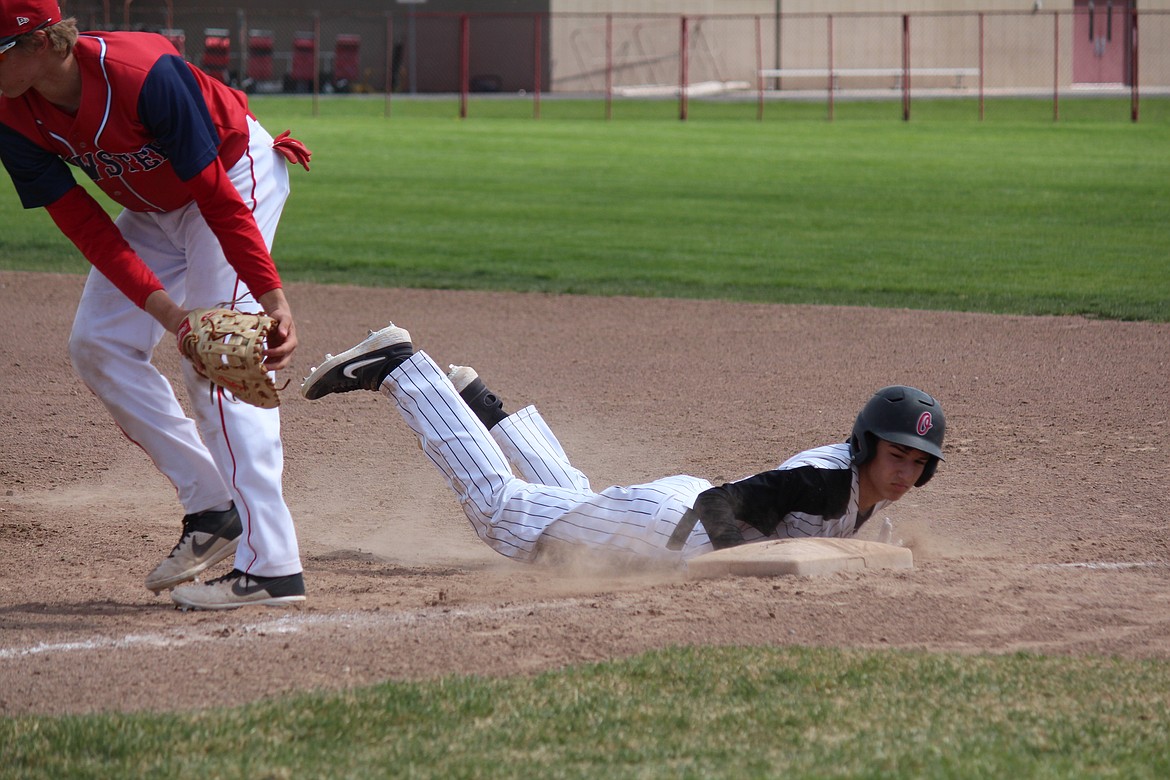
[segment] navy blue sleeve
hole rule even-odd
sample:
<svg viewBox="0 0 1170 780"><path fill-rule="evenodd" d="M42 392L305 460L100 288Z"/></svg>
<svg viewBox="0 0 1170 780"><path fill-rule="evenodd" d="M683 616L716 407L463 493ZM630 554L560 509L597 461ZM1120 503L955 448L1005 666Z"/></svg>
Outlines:
<svg viewBox="0 0 1170 780"><path fill-rule="evenodd" d="M167 154L176 173L181 180L187 181L193 178L217 157L220 138L197 81L186 62L178 56L167 55L160 58L152 67L143 85L138 104L139 117L147 129L159 142Z"/></svg>
<svg viewBox="0 0 1170 780"><path fill-rule="evenodd" d="M67 164L57 155L37 145L23 135L0 123L0 159L10 175L23 207L28 208L43 207L55 202L76 185L76 181Z"/></svg>

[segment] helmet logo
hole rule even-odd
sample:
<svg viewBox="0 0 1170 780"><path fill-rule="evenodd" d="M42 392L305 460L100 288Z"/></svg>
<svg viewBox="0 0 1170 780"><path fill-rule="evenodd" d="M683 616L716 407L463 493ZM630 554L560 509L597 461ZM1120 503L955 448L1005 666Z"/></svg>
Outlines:
<svg viewBox="0 0 1170 780"><path fill-rule="evenodd" d="M924 411L919 417L917 421L916 428L918 435L925 436L930 431L933 426L932 414L928 411Z"/></svg>

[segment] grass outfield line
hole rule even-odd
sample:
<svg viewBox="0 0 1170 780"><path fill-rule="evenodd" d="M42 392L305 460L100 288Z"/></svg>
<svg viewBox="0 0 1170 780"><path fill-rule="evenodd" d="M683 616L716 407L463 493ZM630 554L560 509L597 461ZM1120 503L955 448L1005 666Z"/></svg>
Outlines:
<svg viewBox="0 0 1170 780"><path fill-rule="evenodd" d="M629 659L510 679L450 678L424 683L390 683L338 694L297 696L238 708L187 713L8 719L0 721L1 777L40 778L91 777L420 778L643 777L746 778L750 777L1077 778L1092 776L1163 778L1170 774L1166 737L1170 667L1160 662L1017 655L972 657L895 651L879 653L832 649L732 648L658 650Z"/></svg>
<svg viewBox="0 0 1170 780"><path fill-rule="evenodd" d="M961 103L930 104L943 117L906 123L870 116L891 109L882 103L841 107L860 116L842 121L728 121L467 119L431 115L449 104L398 101L389 120L380 100L321 100L315 117L309 99L254 99L254 109L274 132L290 127L315 151L311 173L297 169L275 252L284 276L291 280L367 285L612 294L1088 316L1167 321L1170 315L1166 251L1170 243L1170 123L1147 120L1137 124L1094 118L1056 123L1030 118L1037 102L1017 101L987 108L996 121L955 121ZM41 211L23 215L11 190L1 198L0 268L83 271L87 266ZM743 109L718 103L701 111Z"/></svg>

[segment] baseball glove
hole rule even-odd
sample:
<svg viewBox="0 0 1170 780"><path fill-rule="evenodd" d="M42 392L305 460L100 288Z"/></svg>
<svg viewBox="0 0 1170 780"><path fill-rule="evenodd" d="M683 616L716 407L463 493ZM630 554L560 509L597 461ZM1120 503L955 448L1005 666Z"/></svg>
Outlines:
<svg viewBox="0 0 1170 780"><path fill-rule="evenodd" d="M264 367L263 360L266 336L276 321L265 314L251 314L223 308L193 309L178 329L177 336L180 353L191 361L197 371L216 385L231 392L237 399L261 408L274 408L280 405L279 395L270 374Z"/></svg>

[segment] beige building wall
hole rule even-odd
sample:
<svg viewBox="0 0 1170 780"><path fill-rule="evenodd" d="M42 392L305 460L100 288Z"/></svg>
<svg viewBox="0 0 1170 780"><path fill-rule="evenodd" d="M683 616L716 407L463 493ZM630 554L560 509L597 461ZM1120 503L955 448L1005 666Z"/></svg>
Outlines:
<svg viewBox="0 0 1170 780"><path fill-rule="evenodd" d="M551 0L550 44L551 88L555 91L601 91L607 88L606 67L611 64L613 88L678 85L680 74L681 15L688 16L688 83L720 82L755 89L760 69L826 70L831 60L834 69L891 71L902 68L902 13L911 14L911 65L916 71L943 70L946 75L912 75L915 88L968 89L978 86L980 78L961 71L980 70L986 90L1050 91L1056 82L1063 88L1073 86L1074 0L620 0ZM1170 16L1150 15L1142 29L1141 82L1146 85L1170 85ZM841 88L893 89L899 77L884 74L842 76L838 83ZM825 89L827 76L816 75L764 80L765 88ZM1170 0L1138 0L1141 11L1170 11Z"/></svg>
<svg viewBox="0 0 1170 780"><path fill-rule="evenodd" d="M609 13L721 14L813 14L873 12L914 13L927 12L1033 11L1038 9L1044 11L1073 9L1075 0L1018 0L549 0L552 12ZM1170 10L1170 0L1139 0L1139 8L1143 10Z"/></svg>

